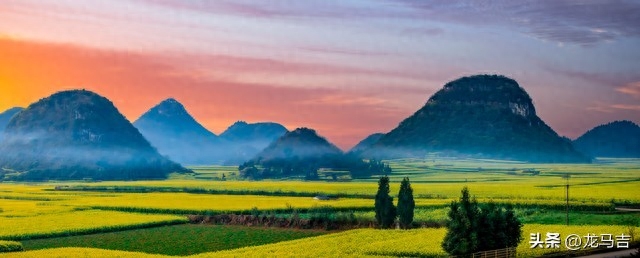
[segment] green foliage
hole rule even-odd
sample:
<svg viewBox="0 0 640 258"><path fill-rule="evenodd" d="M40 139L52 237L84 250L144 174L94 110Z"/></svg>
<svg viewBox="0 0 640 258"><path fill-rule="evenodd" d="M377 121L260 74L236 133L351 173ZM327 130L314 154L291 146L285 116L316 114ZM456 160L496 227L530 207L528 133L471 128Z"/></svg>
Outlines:
<svg viewBox="0 0 640 258"><path fill-rule="evenodd" d="M180 218L172 220L143 222L135 224L113 225L99 226L91 228L90 227L65 229L53 229L48 232L32 232L11 234L2 236L2 239L11 240L17 240L19 241L29 239L51 238L58 237L92 234L118 231L122 231L134 229L151 228L170 225L184 224L188 222L186 218ZM84 225L94 225L89 222Z"/></svg>
<svg viewBox="0 0 640 258"><path fill-rule="evenodd" d="M572 225L628 225L626 222L630 219L632 219L637 216L632 213L624 214L625 213L605 212L595 210L587 211L572 211L569 212L569 220ZM559 209L551 209L530 207L532 208L523 207L516 209L516 213L523 224L564 224L566 216L566 211Z"/></svg>
<svg viewBox="0 0 640 258"><path fill-rule="evenodd" d="M462 255L472 253L476 251L478 247L477 244L478 233L473 229L477 229L477 203L475 200L471 201L468 188L464 187L462 191L462 195L459 201L451 202L449 214L448 213L449 220L446 225L448 230L442 243L443 249L452 255Z"/></svg>
<svg viewBox="0 0 640 258"><path fill-rule="evenodd" d="M0 240L0 253L6 252L10 252L23 251L24 249L21 243L19 242L10 241L6 241Z"/></svg>
<svg viewBox="0 0 640 258"><path fill-rule="evenodd" d="M351 161L348 169L352 178L368 178L374 175L390 175L392 171L388 163L383 162L375 159L371 159L367 161L363 161L355 156L348 154L347 157Z"/></svg>
<svg viewBox="0 0 640 258"><path fill-rule="evenodd" d="M506 237L507 237L505 242L507 247L517 247L519 242L522 240L522 229L523 223L518 219L512 206L507 204L504 215L506 227Z"/></svg>
<svg viewBox="0 0 640 258"><path fill-rule="evenodd" d="M409 181L409 177L405 177L401 183L398 199L397 213L398 213L400 228L406 229L410 228L414 218L414 214L415 202L413 196L413 190Z"/></svg>
<svg viewBox="0 0 640 258"><path fill-rule="evenodd" d="M500 249L510 247L517 247L518 243L522 240L522 225L516 216L511 205L504 208L499 206L492 202L480 207L475 200L470 199L468 188L464 187L459 202L452 202L447 223L448 231L442 243L442 248L451 255L468 255L476 252Z"/></svg>
<svg viewBox="0 0 640 258"><path fill-rule="evenodd" d="M389 186L389 178L386 176L380 177L378 189L375 199L375 204L376 220L378 224L381 228L390 228L393 224L397 215L396 209L393 203L393 198L389 194L390 191Z"/></svg>
<svg viewBox="0 0 640 258"><path fill-rule="evenodd" d="M495 203L491 202L490 203L479 208L480 212L478 218L478 251L492 250L504 248L504 244L507 240L507 232L508 228L506 222L506 217L502 210Z"/></svg>
<svg viewBox="0 0 640 258"><path fill-rule="evenodd" d="M330 206L320 206L309 209L307 212L308 217L311 228L316 228L318 227L313 225L320 225L326 230L333 230L338 229L342 226L349 226L356 225L360 222L356 217L354 211L340 211L340 210Z"/></svg>
<svg viewBox="0 0 640 258"><path fill-rule="evenodd" d="M241 177L251 179L258 180L268 178L303 177L307 180L315 180L319 179L318 170L322 168L340 171L348 171L351 178L368 178L374 175L390 174L392 170L388 164L378 160L373 159L368 161L364 161L353 154L320 154L316 156L300 157L277 158L269 160L254 160L243 163L238 168Z"/></svg>

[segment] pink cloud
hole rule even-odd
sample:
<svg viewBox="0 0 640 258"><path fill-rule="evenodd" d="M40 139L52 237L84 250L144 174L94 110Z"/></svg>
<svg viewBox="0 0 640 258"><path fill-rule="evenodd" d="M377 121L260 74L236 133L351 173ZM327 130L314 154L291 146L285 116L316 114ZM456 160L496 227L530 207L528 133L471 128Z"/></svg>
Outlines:
<svg viewBox="0 0 640 258"><path fill-rule="evenodd" d="M616 88L616 91L624 94L629 95L636 98L640 98L640 81L636 81L636 82L629 83L623 86Z"/></svg>
<svg viewBox="0 0 640 258"><path fill-rule="evenodd" d="M596 104L592 106L586 108L587 110L600 112L605 113L613 113L617 111L615 110L630 111L640 111L640 105L628 104L622 104L618 103L614 104L608 104L600 102L596 102Z"/></svg>
<svg viewBox="0 0 640 258"><path fill-rule="evenodd" d="M615 109L629 110L640 111L640 105L636 105L622 104L615 104L610 106Z"/></svg>

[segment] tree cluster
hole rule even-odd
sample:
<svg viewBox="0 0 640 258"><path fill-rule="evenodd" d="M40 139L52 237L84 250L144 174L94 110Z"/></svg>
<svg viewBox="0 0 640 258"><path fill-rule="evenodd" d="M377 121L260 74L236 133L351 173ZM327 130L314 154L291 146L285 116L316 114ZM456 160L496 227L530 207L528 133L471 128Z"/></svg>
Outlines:
<svg viewBox="0 0 640 258"><path fill-rule="evenodd" d="M392 171L388 164L375 160L366 161L351 155L325 155L318 157L310 157L304 158L296 157L251 161L241 164L238 169L241 177L258 180L266 178L281 178L297 176L303 176L308 180L319 180L318 171L321 167L338 171L348 171L351 178L367 178L376 175L388 174Z"/></svg>
<svg viewBox="0 0 640 258"><path fill-rule="evenodd" d="M375 217L379 227L384 229L391 228L394 224L397 216L399 219L399 226L403 229L410 229L413 221L415 204L413 197L413 192L408 177L403 178L398 196L398 204L397 209L393 203L393 198L389 194L389 178L386 176L380 177L378 191L375 198Z"/></svg>
<svg viewBox="0 0 640 258"><path fill-rule="evenodd" d="M511 206L502 207L492 203L480 206L475 199L471 200L468 189L465 187L462 191L462 195L459 201L455 201L451 203L448 215L447 227L448 231L443 241L442 245L443 249L451 255L462 256L471 254L477 252L513 247L517 246L521 239L522 225L515 215Z"/></svg>

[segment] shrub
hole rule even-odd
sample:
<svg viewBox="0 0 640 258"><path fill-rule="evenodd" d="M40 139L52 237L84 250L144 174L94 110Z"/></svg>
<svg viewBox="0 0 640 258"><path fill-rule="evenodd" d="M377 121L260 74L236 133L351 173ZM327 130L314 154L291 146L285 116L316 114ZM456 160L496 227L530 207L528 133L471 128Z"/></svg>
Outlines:
<svg viewBox="0 0 640 258"><path fill-rule="evenodd" d="M446 226L448 230L442 243L442 248L451 255L460 256L465 256L475 252L493 250L511 247L516 247L522 238L522 224L515 215L513 208L509 205L505 208L499 206L492 202L483 206L479 206L476 200L471 200L468 189L465 186L462 191L462 195L459 201L455 201L451 203L451 208L448 215L449 219Z"/></svg>
<svg viewBox="0 0 640 258"><path fill-rule="evenodd" d="M0 240L0 253L5 252L11 252L22 251L24 250L22 244L18 242L12 241L6 241Z"/></svg>

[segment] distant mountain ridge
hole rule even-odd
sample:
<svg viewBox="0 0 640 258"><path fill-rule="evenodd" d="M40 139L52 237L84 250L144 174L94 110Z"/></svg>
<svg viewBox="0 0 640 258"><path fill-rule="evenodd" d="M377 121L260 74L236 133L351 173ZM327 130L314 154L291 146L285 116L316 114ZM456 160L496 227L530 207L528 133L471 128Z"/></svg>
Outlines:
<svg viewBox="0 0 640 258"><path fill-rule="evenodd" d="M280 124L272 122L268 122L248 123L244 121L237 121L221 134L220 137L228 141L239 141L252 142L257 140L261 141L266 139L269 143L283 135L288 131L285 127Z"/></svg>
<svg viewBox="0 0 640 258"><path fill-rule="evenodd" d="M353 147L349 152L352 153L360 153L364 151L379 141L379 139L383 137L385 133L375 133L368 136Z"/></svg>
<svg viewBox="0 0 640 258"><path fill-rule="evenodd" d="M198 122L190 115L182 104L173 98L169 98L161 102L146 112L133 123L140 132L161 154L166 155L172 159L183 164L193 165L204 164L213 164L221 162L220 151L220 142L217 136L208 130Z"/></svg>
<svg viewBox="0 0 640 258"><path fill-rule="evenodd" d="M640 126L630 121L625 120L621 121L616 121L597 126L573 141L576 149L588 155L596 157L634 158L640 158Z"/></svg>
<svg viewBox="0 0 640 258"><path fill-rule="evenodd" d="M151 126L160 126L174 134L204 135L210 137L216 137L216 135L208 130L199 123L190 115L182 104L172 97L164 100L146 112L133 124L146 127ZM162 123L167 120L173 122L168 124Z"/></svg>
<svg viewBox="0 0 640 258"><path fill-rule="evenodd" d="M103 180L157 179L166 177L169 172L187 171L178 164L161 156L115 107L108 99L89 91L81 90L70 90L56 93L33 104L13 117L5 129L5 137L0 145L0 178L7 177L12 180L60 180L89 178Z"/></svg>
<svg viewBox="0 0 640 258"><path fill-rule="evenodd" d="M559 136L537 116L532 100L523 88L514 80L503 76L493 75L476 75L458 79L448 83L431 97L423 107L414 114L400 123L398 127L381 137L379 141L362 153L366 157L421 157L430 152L439 152L454 156L467 156L528 161L533 162L590 162L590 158L576 151L570 141L564 139Z"/></svg>
<svg viewBox="0 0 640 258"><path fill-rule="evenodd" d="M280 124L271 122L248 123L244 121L238 121L232 125L219 136L228 151L228 155L225 158L225 164L239 164L252 158L258 153L270 144L288 132L286 128Z"/></svg>
<svg viewBox="0 0 640 258"><path fill-rule="evenodd" d="M7 125L13 116L25 109L20 107L15 107L7 110L2 113L0 113L0 142L3 138L3 133Z"/></svg>
<svg viewBox="0 0 640 258"><path fill-rule="evenodd" d="M308 180L317 180L322 176L337 180L339 175L354 178L369 178L374 174L390 173L391 169L387 164L377 161L365 162L355 155L345 153L325 138L317 134L315 130L307 128L299 128L287 133L275 141L253 158L239 166L240 176L253 179L299 177L303 177Z"/></svg>
<svg viewBox="0 0 640 258"><path fill-rule="evenodd" d="M134 124L161 154L168 156L172 159L184 164L192 165L231 164L237 165L250 159L276 139L288 132L284 126L273 122L249 123L239 120L218 136L208 130L192 117L183 105L172 97L161 102L142 115Z"/></svg>
<svg viewBox="0 0 640 258"><path fill-rule="evenodd" d="M318 135L315 130L303 127L287 133L278 139L256 155L254 160L265 161L280 159L287 159L294 158L299 159L311 157L319 157L329 155L340 155L344 153L341 150L325 138Z"/></svg>

